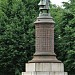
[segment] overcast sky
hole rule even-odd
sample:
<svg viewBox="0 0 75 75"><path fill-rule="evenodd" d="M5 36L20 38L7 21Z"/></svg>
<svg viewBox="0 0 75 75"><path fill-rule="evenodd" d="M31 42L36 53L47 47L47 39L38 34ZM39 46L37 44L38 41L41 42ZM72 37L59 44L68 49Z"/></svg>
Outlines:
<svg viewBox="0 0 75 75"><path fill-rule="evenodd" d="M53 3L51 4L55 4L61 6L62 4L62 2L68 2L70 0L49 0Z"/></svg>

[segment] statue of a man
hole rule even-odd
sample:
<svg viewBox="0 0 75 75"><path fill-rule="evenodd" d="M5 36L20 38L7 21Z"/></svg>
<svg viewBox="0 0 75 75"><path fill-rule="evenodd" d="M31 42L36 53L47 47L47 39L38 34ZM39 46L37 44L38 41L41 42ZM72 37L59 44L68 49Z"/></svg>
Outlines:
<svg viewBox="0 0 75 75"><path fill-rule="evenodd" d="M49 9L50 1L51 0L40 0L40 3L38 5L44 9Z"/></svg>
<svg viewBox="0 0 75 75"><path fill-rule="evenodd" d="M40 3L38 4L39 6L40 14L38 15L49 15L49 12L50 0L40 0Z"/></svg>

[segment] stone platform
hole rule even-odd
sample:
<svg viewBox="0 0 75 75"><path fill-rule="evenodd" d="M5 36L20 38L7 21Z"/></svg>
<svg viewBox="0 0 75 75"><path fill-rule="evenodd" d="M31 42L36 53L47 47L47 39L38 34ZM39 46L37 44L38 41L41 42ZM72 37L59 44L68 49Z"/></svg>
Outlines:
<svg viewBox="0 0 75 75"><path fill-rule="evenodd" d="M67 75L67 72L22 72L22 75Z"/></svg>
<svg viewBox="0 0 75 75"><path fill-rule="evenodd" d="M64 67L63 63L27 63L26 66L26 72L22 72L22 75L68 75L67 72L64 72Z"/></svg>

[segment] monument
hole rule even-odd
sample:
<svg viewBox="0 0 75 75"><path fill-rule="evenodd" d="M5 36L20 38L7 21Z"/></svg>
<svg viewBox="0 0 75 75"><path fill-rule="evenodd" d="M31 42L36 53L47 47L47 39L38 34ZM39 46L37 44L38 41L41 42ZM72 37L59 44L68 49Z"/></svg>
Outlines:
<svg viewBox="0 0 75 75"><path fill-rule="evenodd" d="M39 5L38 3L40 12L39 15L40 16L36 18L38 19L34 22L35 24L35 42L36 40L35 47L35 53L32 60L27 63L26 66L26 72L22 72L22 75L68 75L67 72L64 72L64 64L56 58L56 54L54 52L54 23L56 22L54 22L52 17L51 16L49 12L50 1L48 0L40 0L40 1Z"/></svg>

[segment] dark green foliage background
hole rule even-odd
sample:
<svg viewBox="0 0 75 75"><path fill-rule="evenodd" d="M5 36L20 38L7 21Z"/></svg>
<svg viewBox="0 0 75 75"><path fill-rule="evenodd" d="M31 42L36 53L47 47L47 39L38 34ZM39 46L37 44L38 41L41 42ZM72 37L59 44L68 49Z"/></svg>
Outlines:
<svg viewBox="0 0 75 75"><path fill-rule="evenodd" d="M34 20L35 22L37 15L38 17L39 10L38 6L39 0L0 0L0 75L21 75L21 72L25 71L25 63L27 63L29 59L30 60L31 60L34 52L35 52L35 31ZM67 71L72 74L74 73L75 69L75 0L70 0L70 3L66 2L63 2L64 6L64 8L62 8L58 6L51 4L50 7L50 12L56 23L55 24L55 53L57 54L57 58L62 61L65 65L65 71Z"/></svg>
<svg viewBox="0 0 75 75"><path fill-rule="evenodd" d="M33 23L35 19L38 14L37 9L38 11L38 5L37 7L38 1L34 0L29 1L31 0L0 0L0 75L19 75L22 71L26 71L24 70L25 68L25 66L24 66L26 62L32 58L31 56L33 55L35 49L34 48L34 41L35 43L34 39L35 35L34 37L34 25Z"/></svg>

